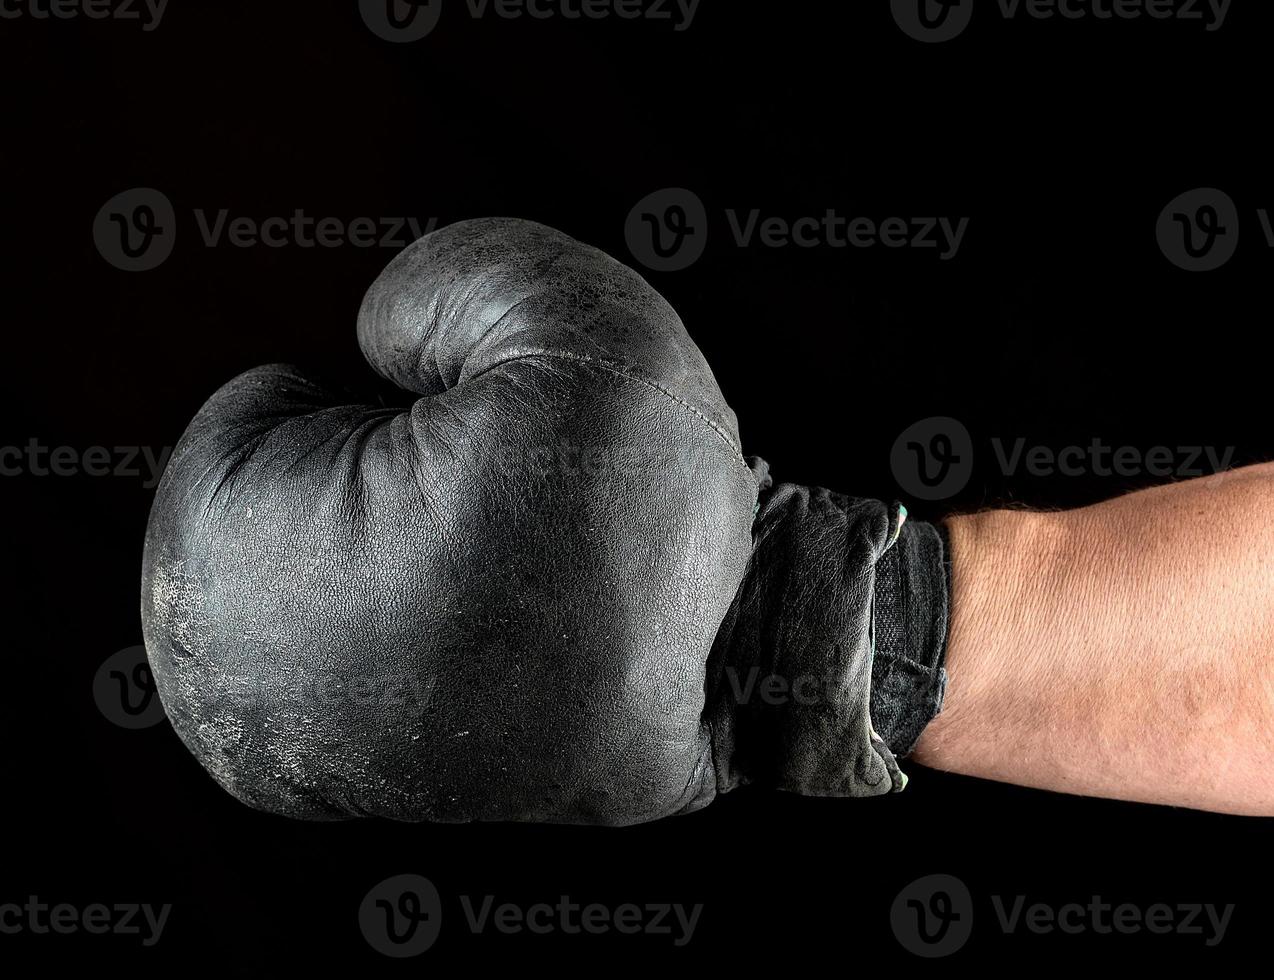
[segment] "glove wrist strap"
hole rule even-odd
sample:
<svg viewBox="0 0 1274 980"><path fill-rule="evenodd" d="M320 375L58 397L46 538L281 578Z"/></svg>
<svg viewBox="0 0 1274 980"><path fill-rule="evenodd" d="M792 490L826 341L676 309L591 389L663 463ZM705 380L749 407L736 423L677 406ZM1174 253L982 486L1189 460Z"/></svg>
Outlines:
<svg viewBox="0 0 1274 980"><path fill-rule="evenodd" d="M897 541L881 557L875 568L874 609L874 654L872 664L870 711L875 730L896 756L904 757L912 751L922 731L940 710L946 685L945 655L948 630L951 563L945 526L910 521L903 523Z"/></svg>

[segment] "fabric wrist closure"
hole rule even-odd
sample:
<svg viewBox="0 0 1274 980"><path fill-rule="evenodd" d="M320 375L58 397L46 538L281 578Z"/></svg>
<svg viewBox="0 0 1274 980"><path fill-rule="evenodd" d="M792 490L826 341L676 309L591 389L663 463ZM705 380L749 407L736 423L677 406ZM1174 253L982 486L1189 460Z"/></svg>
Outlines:
<svg viewBox="0 0 1274 980"><path fill-rule="evenodd" d="M706 721L710 728L718 791L753 783L807 795L863 797L901 790L907 781L896 760L910 751L922 730L940 709L945 683L944 658L948 616L949 576L948 548L942 531L933 525L907 521L904 507L789 484L773 485L763 460L749 459L760 488L750 567L717 638L708 666Z"/></svg>

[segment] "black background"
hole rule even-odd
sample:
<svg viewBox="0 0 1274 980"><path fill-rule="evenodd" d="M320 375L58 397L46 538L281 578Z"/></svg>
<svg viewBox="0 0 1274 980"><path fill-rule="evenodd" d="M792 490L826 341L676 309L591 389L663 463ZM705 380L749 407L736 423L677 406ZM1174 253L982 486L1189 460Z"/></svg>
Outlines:
<svg viewBox="0 0 1274 980"><path fill-rule="evenodd" d="M235 373L269 361L298 361L370 383L352 329L360 297L394 249L204 246L190 215L195 209L241 216L407 216L442 223L496 213L540 219L631 262L624 220L637 200L663 187L690 187L706 202L712 228L704 257L686 271L648 276L680 312L739 416L746 450L766 456L780 479L906 501L921 518L1011 501L1059 507L1100 499L1158 479L1002 473L987 448L994 437L1040 445L1234 446L1236 464L1273 457L1266 344L1272 254L1255 214L1274 202L1268 144L1268 5L1238 2L1219 32L1194 22L1003 19L986 3L960 39L926 46L904 35L884 2L756 4L705 0L688 31L658 22L474 19L450 2L436 31L416 44L388 44L365 27L355 2L176 1L153 32L127 21L0 19L5 201L2 239L8 359L1 443L8 445L171 447L203 399ZM1008 967L1083 960L1149 965L1237 958L1267 945L1271 822L1052 795L910 768L905 794L859 803L738 791L691 816L623 830L542 826L308 825L252 812L215 787L164 724L135 733L106 722L91 697L92 676L108 654L140 642L137 581L151 491L140 477L0 477L9 637L4 703L6 828L0 901L173 903L169 925L154 949L128 937L0 935L0 963L25 955L130 961L139 969L242 975L349 960L368 970L416 971L498 964L560 968L751 966L806 972L915 965L890 931L889 904L910 880L940 871L961 877L975 896L974 937L949 963L993 957ZM1225 942L1208 950L1199 936L1001 935L988 896L1237 905ZM660 936L470 935L457 896L503 900L704 903L701 925L685 949ZM969 234L953 261L922 250L735 247L721 213L728 208L774 215L969 216ZM407 871L428 876L444 897L442 938L423 958L397 963L372 952L357 929L357 904L378 880ZM1155 241L1155 220L1171 198L1201 185L1226 189L1244 217L1239 253L1220 271L1193 275L1168 263ZM979 450L973 479L954 499L931 505L909 499L890 470L890 445L909 423L939 414L963 421ZM181 227L171 259L149 273L119 272L96 252L92 220L109 197L133 187L157 187L173 201Z"/></svg>

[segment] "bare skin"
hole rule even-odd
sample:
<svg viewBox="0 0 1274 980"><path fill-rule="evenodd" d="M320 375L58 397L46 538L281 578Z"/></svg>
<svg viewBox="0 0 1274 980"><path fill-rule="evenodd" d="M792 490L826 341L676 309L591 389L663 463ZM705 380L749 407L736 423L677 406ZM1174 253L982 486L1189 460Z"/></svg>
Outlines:
<svg viewBox="0 0 1274 980"><path fill-rule="evenodd" d="M1139 492L1064 513L991 512L948 520L953 558L953 606L947 665L949 681L944 709L921 736L913 758L930 767L1049 790L1250 815L1274 815L1274 463Z"/></svg>

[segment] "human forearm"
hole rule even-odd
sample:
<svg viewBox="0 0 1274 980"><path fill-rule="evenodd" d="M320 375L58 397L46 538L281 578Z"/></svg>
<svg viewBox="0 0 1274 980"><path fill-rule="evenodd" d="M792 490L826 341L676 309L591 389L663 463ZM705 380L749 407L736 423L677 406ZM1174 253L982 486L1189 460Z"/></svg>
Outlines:
<svg viewBox="0 0 1274 980"><path fill-rule="evenodd" d="M927 728L914 752L918 761L934 767L1052 790L1251 814L1274 814L1274 480L1274 466L1266 465L1132 494L1087 508L1052 514L999 511L949 521L953 557L953 608L947 659L949 682L944 711Z"/></svg>

